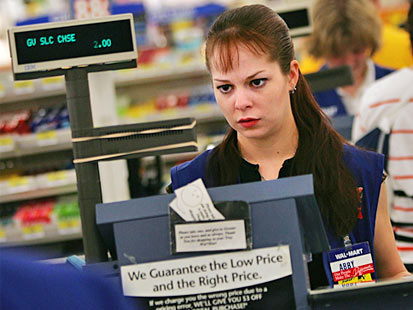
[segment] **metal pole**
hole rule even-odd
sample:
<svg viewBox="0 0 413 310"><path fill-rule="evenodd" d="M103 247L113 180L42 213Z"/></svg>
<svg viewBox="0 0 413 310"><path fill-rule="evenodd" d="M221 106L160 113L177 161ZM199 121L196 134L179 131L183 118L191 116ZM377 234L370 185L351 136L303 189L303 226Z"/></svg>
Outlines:
<svg viewBox="0 0 413 310"><path fill-rule="evenodd" d="M84 164L75 164L77 180L78 198L81 217L84 250L87 263L103 262L108 260L107 253L107 249L97 228L95 207L97 203L102 203L102 197L98 163L86 163ZM93 122L90 101L88 75L86 68L74 68L67 70L65 75L67 104L69 113L72 133L72 137L81 137L84 130L91 130L93 127ZM81 148L74 143L73 145L74 159L79 158L82 154Z"/></svg>

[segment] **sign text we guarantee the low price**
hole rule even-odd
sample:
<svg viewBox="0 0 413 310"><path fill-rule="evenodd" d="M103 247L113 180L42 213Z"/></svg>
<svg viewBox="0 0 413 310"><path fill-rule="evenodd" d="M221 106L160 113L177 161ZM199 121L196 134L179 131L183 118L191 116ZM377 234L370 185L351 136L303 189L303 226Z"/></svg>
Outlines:
<svg viewBox="0 0 413 310"><path fill-rule="evenodd" d="M279 246L252 250L204 256L125 266L121 267L121 273L123 290L125 296L154 297L177 296L213 292L245 287L268 282L288 276L292 274L289 246Z"/></svg>

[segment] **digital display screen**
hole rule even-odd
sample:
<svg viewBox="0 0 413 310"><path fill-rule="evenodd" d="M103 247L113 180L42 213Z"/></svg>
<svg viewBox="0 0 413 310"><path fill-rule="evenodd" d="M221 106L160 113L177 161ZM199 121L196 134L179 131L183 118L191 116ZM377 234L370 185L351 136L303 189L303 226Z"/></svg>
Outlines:
<svg viewBox="0 0 413 310"><path fill-rule="evenodd" d="M15 32L14 35L17 60L17 64L22 65L50 61L69 59L81 57L97 56L118 53L134 51L130 20L129 19L69 26L56 28Z"/></svg>
<svg viewBox="0 0 413 310"><path fill-rule="evenodd" d="M309 26L310 24L308 13L308 9L300 9L298 10L297 10L279 13L280 17L285 21L289 28L289 29L293 29L303 27Z"/></svg>

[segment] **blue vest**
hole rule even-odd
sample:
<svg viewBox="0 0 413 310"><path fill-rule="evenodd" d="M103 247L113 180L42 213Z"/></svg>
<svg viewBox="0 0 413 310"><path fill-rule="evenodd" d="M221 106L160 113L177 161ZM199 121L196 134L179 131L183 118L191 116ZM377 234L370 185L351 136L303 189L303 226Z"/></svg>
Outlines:
<svg viewBox="0 0 413 310"><path fill-rule="evenodd" d="M363 151L345 144L343 157L347 167L349 168L356 182L357 187L363 187L361 215L363 218L359 218L356 225L350 234L350 237L353 244L361 242L368 241L371 249L374 264L375 264L374 249L374 237L377 208L382 179L384 160L383 155L367 151ZM192 160L171 168L171 177L173 190L185 185L199 178L203 179L204 184L208 184L205 178L206 164L211 150L207 150ZM326 227L326 231L331 249L344 247L344 243L342 238L338 237ZM331 286L333 281L326 253L324 253L323 257L325 272Z"/></svg>
<svg viewBox="0 0 413 310"><path fill-rule="evenodd" d="M325 91L317 92L313 94L316 100L319 105L329 117L334 117L339 116L348 115L345 107L340 97L335 89L331 89ZM375 80L379 79L394 71L394 70L382 67L375 65ZM328 67L324 66L320 70L324 70Z"/></svg>

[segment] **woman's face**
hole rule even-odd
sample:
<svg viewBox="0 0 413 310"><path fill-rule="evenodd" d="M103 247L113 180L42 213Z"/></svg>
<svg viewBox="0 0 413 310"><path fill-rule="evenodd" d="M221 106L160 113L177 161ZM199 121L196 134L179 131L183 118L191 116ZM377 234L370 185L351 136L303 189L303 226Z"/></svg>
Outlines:
<svg viewBox="0 0 413 310"><path fill-rule="evenodd" d="M225 73L213 65L216 64L215 57L219 57L216 52L210 62L215 96L218 104L230 126L238 132L238 138L255 139L262 139L275 136L287 128L295 125L290 103L289 91L293 90L298 80L298 63L294 59L291 63L288 75L283 74L277 61L269 61L267 55L258 55L242 47L238 47L239 57L233 60L233 69ZM235 50L231 55L236 55Z"/></svg>

